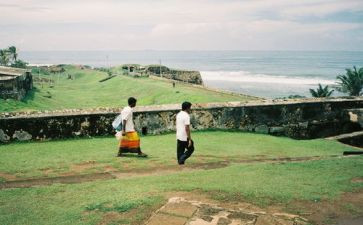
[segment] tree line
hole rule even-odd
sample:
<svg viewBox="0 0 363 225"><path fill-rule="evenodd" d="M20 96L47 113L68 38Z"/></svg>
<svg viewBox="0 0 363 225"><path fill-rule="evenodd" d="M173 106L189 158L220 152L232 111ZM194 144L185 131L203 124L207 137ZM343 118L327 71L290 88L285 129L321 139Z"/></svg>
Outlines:
<svg viewBox="0 0 363 225"><path fill-rule="evenodd" d="M11 46L9 47L4 49L0 49L0 65L3 66L7 66L19 68L26 68L28 63L25 62L19 59L18 60L18 55L17 50L15 46Z"/></svg>

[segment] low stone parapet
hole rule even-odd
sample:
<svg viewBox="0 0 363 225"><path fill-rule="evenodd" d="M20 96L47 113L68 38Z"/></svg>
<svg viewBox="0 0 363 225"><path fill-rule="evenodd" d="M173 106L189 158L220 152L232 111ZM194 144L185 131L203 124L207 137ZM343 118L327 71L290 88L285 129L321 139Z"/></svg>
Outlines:
<svg viewBox="0 0 363 225"><path fill-rule="evenodd" d="M193 130L219 129L228 130L236 130L286 136L301 139L307 139L325 137L362 130L359 123L352 121L347 110L363 108L363 98L351 98L347 99L335 98L331 99L318 99L263 101L245 103L235 102L221 103L193 104L191 119ZM77 137L100 136L113 135L114 131L111 125L113 120L121 110L120 108L99 108L86 110L66 110L20 113L0 113L0 142L9 142L19 140L34 140L57 139ZM134 119L137 130L144 134L157 134L175 131L175 120L176 114L180 109L180 104L174 105L144 106L134 108Z"/></svg>

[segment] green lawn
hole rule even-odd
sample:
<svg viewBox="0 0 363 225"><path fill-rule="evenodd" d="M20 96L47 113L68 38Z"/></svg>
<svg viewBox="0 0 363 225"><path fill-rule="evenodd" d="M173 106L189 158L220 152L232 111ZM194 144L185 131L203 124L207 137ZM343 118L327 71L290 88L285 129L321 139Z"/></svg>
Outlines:
<svg viewBox="0 0 363 225"><path fill-rule="evenodd" d="M179 83L173 88L171 82L156 80L149 78L133 78L125 76L118 76L101 83L98 81L107 77L107 73L88 69L82 70L72 66L66 66L66 71L58 75L40 75L44 78L51 78L56 82L52 88L48 82L42 85L39 83L35 83L35 88L23 101L7 100L0 99L0 112L38 110L46 110L104 107L119 107L127 105L127 97L133 96L138 99L138 105L151 105L175 103L180 103L187 100L193 103L222 102L231 101L245 101L257 99L253 97L233 95L210 91L185 84ZM73 80L67 79L67 74L71 74L75 79ZM38 77L37 73L32 76Z"/></svg>
<svg viewBox="0 0 363 225"><path fill-rule="evenodd" d="M141 138L142 148L150 157L146 160L136 160L132 158L124 158L122 159L114 157L117 152L117 141L114 137L106 138L99 138L26 143L17 143L5 145L0 145L0 171L13 174L22 178L42 176L44 170L48 170L48 176L56 176L62 173L71 171L71 166L75 164L79 164L87 162L95 162L91 171L84 170L83 173L98 171L102 171L106 165L112 166L118 170L123 171L132 168L148 169L175 165L176 149L175 133L157 136L146 136ZM288 138L249 133L214 131L209 131L205 132L197 132L193 134L193 138L196 144L196 150L194 156L187 162L190 164L196 164L218 162L226 161L235 162L248 159L264 159L282 157L322 156L337 155L341 155L343 151L352 150L352 148L334 141L322 140L295 140Z"/></svg>
<svg viewBox="0 0 363 225"><path fill-rule="evenodd" d="M287 203L294 200L318 201L335 199L342 193L363 188L363 183L351 183L352 178L363 177L363 157L327 158L314 161L275 163L242 163L238 160L246 159L288 157L341 155L343 151L355 149L334 141L320 140L312 140L304 141L256 134L232 132L210 131L192 133L197 147L195 153L187 163L186 168L202 163L221 161L231 161L229 165L223 168L205 170L201 168L187 171L175 171L171 174L155 174L147 176L98 181L76 184L59 184L41 187L4 189L0 191L0 224L4 225L81 224L100 224L107 213L116 213L122 215L109 224L141 224L151 213L166 201L166 193L178 191L195 191L202 192L218 200L246 201L260 205L266 205L274 203ZM100 170L106 165L125 171L131 169L149 171L152 167L163 168L177 167L175 159L175 134L166 135L142 137L142 145L146 152L150 154L150 158L144 159L134 157L116 158L115 140L111 138L101 138L45 142L41 143L18 143L0 146L0 173L16 174L19 178L44 176L44 169L54 169L52 176L69 171L74 164L90 161L94 161L94 165ZM83 172L89 173L96 172L91 169Z"/></svg>

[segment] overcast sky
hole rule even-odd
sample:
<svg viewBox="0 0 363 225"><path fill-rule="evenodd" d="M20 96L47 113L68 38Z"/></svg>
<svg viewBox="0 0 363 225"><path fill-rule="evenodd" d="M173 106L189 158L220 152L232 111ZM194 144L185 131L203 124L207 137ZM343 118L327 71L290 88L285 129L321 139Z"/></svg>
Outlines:
<svg viewBox="0 0 363 225"><path fill-rule="evenodd" d="M140 50L146 49L163 50L363 50L363 0L97 0L0 0L0 49L14 44L20 50Z"/></svg>

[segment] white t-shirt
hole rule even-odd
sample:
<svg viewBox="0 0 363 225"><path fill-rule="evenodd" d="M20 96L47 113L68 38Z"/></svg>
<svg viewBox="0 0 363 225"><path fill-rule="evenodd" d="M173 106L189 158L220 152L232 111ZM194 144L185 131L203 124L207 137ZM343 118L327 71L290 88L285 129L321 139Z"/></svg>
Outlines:
<svg viewBox="0 0 363 225"><path fill-rule="evenodd" d="M188 138L185 126L188 125L190 125L190 117L188 113L184 111L181 111L177 114L176 119L176 138L181 141L187 141L187 137Z"/></svg>
<svg viewBox="0 0 363 225"><path fill-rule="evenodd" d="M130 132L135 131L134 127L133 118L133 111L131 107L129 106L126 107L125 106L121 112L122 121L123 123L125 119L126 120L126 124L125 129L126 132Z"/></svg>

